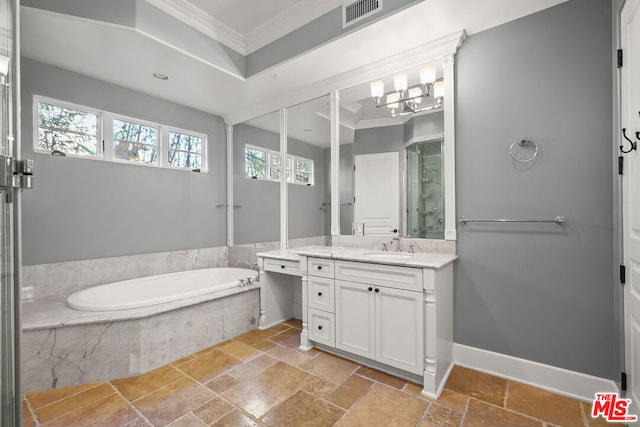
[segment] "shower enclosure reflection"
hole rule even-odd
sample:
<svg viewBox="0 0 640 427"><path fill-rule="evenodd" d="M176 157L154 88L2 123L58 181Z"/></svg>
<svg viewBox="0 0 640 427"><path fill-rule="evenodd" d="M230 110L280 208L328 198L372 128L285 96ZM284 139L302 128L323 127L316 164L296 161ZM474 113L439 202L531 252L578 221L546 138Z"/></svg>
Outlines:
<svg viewBox="0 0 640 427"><path fill-rule="evenodd" d="M407 159L407 211L407 235L416 238L444 239L444 211L442 177L442 139L428 141L416 142L406 147Z"/></svg>

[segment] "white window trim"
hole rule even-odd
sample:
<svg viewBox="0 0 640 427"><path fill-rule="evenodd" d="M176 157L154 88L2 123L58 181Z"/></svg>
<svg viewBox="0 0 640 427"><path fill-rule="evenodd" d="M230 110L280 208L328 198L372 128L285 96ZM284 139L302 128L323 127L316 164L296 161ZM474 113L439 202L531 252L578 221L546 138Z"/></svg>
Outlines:
<svg viewBox="0 0 640 427"><path fill-rule="evenodd" d="M38 103L44 103L97 115L97 143L96 156L83 156L65 152L65 157L105 161L121 164L158 168L180 171L193 172L191 169L172 166L168 164L169 141L169 131L195 136L202 139L202 157L200 173L209 173L208 138L207 134L124 115L94 108L57 99L33 94L33 142L32 146L35 153L47 154L51 155L51 151L43 150L38 147L39 139L39 124ZM115 141L113 131L113 119L134 122L146 126L155 127L158 131L158 163L154 164L118 159L113 155Z"/></svg>
<svg viewBox="0 0 640 427"><path fill-rule="evenodd" d="M273 178L272 175L273 156L280 156L280 152L263 147L250 144L245 144L243 152L243 159L245 163L244 168L244 174L245 178L254 181L259 180L263 181L280 182L280 178ZM287 157L287 162L291 162L290 167L291 173L287 179L287 183L290 184L305 186L307 187L315 185L314 174L314 160L303 157L288 154ZM254 178L247 176L246 169L246 150L247 148L258 151L265 152L267 157L266 162L266 177L262 178ZM295 159L309 162L310 166L310 184L295 182ZM285 167L281 173L285 173L289 167Z"/></svg>
<svg viewBox="0 0 640 427"><path fill-rule="evenodd" d="M202 151L200 154L202 158L200 171L205 173L208 172L207 139L207 135L205 134L172 126L163 126L162 132L163 132L162 138L166 143L163 150L164 161L167 168L179 170L187 170L189 169L170 166L168 159L168 154L171 149L169 146L170 140L169 133L172 132L194 136L202 139Z"/></svg>
<svg viewBox="0 0 640 427"><path fill-rule="evenodd" d="M104 156L102 140L104 139L103 130L103 112L99 110L81 105L42 96L34 95L33 100L33 148L35 153L52 154L52 152L39 148L39 124L38 103L43 103L83 112L89 114L97 115L96 132L97 141L96 146L96 156L84 156L71 153L65 153L68 157L97 160L102 160Z"/></svg>
<svg viewBox="0 0 640 427"><path fill-rule="evenodd" d="M142 166L157 167L162 167L161 157L162 147L162 125L156 123L127 116L108 112L104 112L104 123L109 125L104 128L105 160L123 164L133 164ZM151 163L137 162L123 159L119 159L114 156L115 143L115 139L113 131L113 120L120 120L156 128L157 132L157 146L158 154L156 163L150 164Z"/></svg>

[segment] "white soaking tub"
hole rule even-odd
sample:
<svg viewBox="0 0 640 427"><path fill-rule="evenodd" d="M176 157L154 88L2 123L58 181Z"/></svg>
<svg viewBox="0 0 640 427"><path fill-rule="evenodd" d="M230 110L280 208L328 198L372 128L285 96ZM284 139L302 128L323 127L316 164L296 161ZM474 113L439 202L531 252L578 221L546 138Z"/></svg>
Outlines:
<svg viewBox="0 0 640 427"><path fill-rule="evenodd" d="M123 310L151 306L179 300L212 294L210 299L215 299L215 293L227 294L226 290L236 287L253 287L257 282L258 273L252 269L234 268L210 268L204 269L183 271L115 282L83 289L68 296L66 303L70 308L85 311L102 311Z"/></svg>

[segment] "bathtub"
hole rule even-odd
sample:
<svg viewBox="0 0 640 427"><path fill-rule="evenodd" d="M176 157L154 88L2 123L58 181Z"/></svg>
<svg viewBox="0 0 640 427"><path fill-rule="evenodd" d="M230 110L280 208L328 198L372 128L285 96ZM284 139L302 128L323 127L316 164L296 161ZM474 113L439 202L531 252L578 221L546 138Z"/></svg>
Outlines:
<svg viewBox="0 0 640 427"><path fill-rule="evenodd" d="M104 311L123 310L151 306L184 299L206 295L220 293L235 287L254 287L257 282L258 273L252 269L234 268L208 268L204 269L177 272L121 281L87 288L69 295L66 301L67 306L76 310L89 311Z"/></svg>

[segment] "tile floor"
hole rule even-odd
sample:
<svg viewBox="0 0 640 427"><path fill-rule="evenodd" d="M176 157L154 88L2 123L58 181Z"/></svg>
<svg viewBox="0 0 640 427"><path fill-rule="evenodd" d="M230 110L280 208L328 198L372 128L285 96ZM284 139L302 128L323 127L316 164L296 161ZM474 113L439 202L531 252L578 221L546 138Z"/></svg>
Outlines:
<svg viewBox="0 0 640 427"><path fill-rule="evenodd" d="M266 330L255 330L140 376L30 393L24 396L24 426L102 426L127 427L158 426L191 427L212 425L219 426L447 426L594 426L607 424L601 419L594 420L589 417L590 405L525 385L464 368L455 366L440 399L434 401L420 395L420 386L314 349L308 352L298 351L300 322L293 320Z"/></svg>

